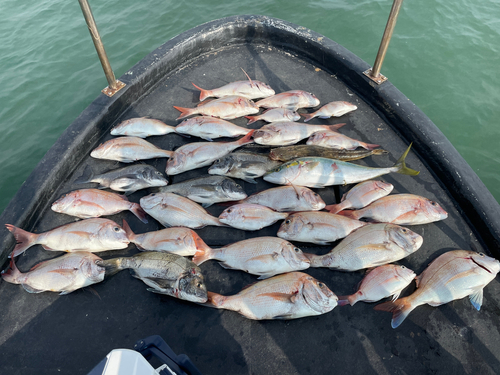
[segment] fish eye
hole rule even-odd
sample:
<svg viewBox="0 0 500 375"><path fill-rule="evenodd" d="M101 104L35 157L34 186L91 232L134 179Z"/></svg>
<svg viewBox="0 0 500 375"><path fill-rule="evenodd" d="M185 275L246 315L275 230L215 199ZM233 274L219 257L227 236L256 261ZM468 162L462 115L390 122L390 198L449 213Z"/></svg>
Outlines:
<svg viewBox="0 0 500 375"><path fill-rule="evenodd" d="M403 265L399 266L403 269L405 269L407 268Z"/></svg>
<svg viewBox="0 0 500 375"><path fill-rule="evenodd" d="M285 222L285 224L290 224L291 222L290 218L289 220L288 218Z"/></svg>
<svg viewBox="0 0 500 375"><path fill-rule="evenodd" d="M430 204L434 206L437 206L437 203L433 201L430 201Z"/></svg>
<svg viewBox="0 0 500 375"><path fill-rule="evenodd" d="M301 251L299 248L294 248L295 252L298 253Z"/></svg>
<svg viewBox="0 0 500 375"><path fill-rule="evenodd" d="M319 282L318 285L320 288L324 288L325 286L325 284L321 282Z"/></svg>
<svg viewBox="0 0 500 375"><path fill-rule="evenodd" d="M316 193L314 193L314 196L318 197L319 195Z"/></svg>
<svg viewBox="0 0 500 375"><path fill-rule="evenodd" d="M225 212L230 213L232 212L232 209L229 209Z"/></svg>
<svg viewBox="0 0 500 375"><path fill-rule="evenodd" d="M162 174L158 171L154 172L158 175L160 175Z"/></svg>
<svg viewBox="0 0 500 375"><path fill-rule="evenodd" d="M120 230L120 228L119 227L115 227L112 229L116 232L119 232Z"/></svg>
<svg viewBox="0 0 500 375"><path fill-rule="evenodd" d="M156 196L156 193L152 193L151 196Z"/></svg>
<svg viewBox="0 0 500 375"><path fill-rule="evenodd" d="M198 283L197 286L199 288L203 287L202 286L202 283Z"/></svg>
<svg viewBox="0 0 500 375"><path fill-rule="evenodd" d="M480 257L484 257L486 255L483 253L479 253L479 254Z"/></svg>
<svg viewBox="0 0 500 375"><path fill-rule="evenodd" d="M404 228L401 229L403 233L407 233L408 231L408 229Z"/></svg>

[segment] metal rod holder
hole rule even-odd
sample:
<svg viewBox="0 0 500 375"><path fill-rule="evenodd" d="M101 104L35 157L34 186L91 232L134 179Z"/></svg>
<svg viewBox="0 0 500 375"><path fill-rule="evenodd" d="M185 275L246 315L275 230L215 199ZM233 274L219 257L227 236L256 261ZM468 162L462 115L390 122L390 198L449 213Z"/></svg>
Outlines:
<svg viewBox="0 0 500 375"><path fill-rule="evenodd" d="M399 13L403 0L394 0L391 10L381 42L373 67L363 72L370 79L378 84L385 82L388 79L380 73L381 68L394 30Z"/></svg>
<svg viewBox="0 0 500 375"><path fill-rule="evenodd" d="M116 79L110 64L99 33L89 4L87 0L78 0L81 8L90 33L99 58L104 71L104 73L108 82L108 87L107 87L101 91L106 95L111 97L118 91L125 86L125 84Z"/></svg>

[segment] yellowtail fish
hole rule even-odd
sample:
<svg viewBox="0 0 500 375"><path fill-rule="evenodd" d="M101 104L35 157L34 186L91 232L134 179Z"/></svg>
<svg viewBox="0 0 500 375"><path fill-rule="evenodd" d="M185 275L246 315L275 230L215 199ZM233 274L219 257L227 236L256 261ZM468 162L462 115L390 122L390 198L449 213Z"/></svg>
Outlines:
<svg viewBox="0 0 500 375"><path fill-rule="evenodd" d="M211 248L200 238L196 232L188 228L182 227L174 227L156 231L139 234L135 234L126 222L127 221L123 220L123 228L126 232L127 236L131 242L135 244L140 251L160 251L167 252L182 256L192 256L200 249L207 250Z"/></svg>
<svg viewBox="0 0 500 375"><path fill-rule="evenodd" d="M380 146L375 144L371 144L363 142L356 140L334 131L319 131L310 136L306 143L308 145L313 145L326 147L336 149L340 149L353 150L358 147L362 147L368 150L372 150Z"/></svg>
<svg viewBox="0 0 500 375"><path fill-rule="evenodd" d="M346 209L360 209L381 198L390 194L394 187L392 184L381 181L369 180L358 184L351 189L345 194L343 196L339 204L328 205L324 208L334 214Z"/></svg>
<svg viewBox="0 0 500 375"><path fill-rule="evenodd" d="M335 130L345 125L346 124L326 125L310 125L294 122L279 122L262 126L260 129L255 130L253 137L255 142L262 145L275 145L284 146L294 144L308 137L317 132L324 130Z"/></svg>
<svg viewBox="0 0 500 375"><path fill-rule="evenodd" d="M141 138L135 137L121 137L112 139L99 146L91 152L90 156L99 159L113 160L127 163L131 163L140 160L159 158L169 158L173 155L173 151L163 150L148 142Z"/></svg>
<svg viewBox="0 0 500 375"><path fill-rule="evenodd" d="M241 241L216 249L202 249L198 250L193 258L193 262L199 265L209 260L218 260L223 268L241 270L256 275L260 275L259 279L269 278L277 274L301 270L309 268L309 261L302 251L286 240L274 237L258 237Z"/></svg>
<svg viewBox="0 0 500 375"><path fill-rule="evenodd" d="M244 289L235 295L225 296L208 291L208 300L205 306L235 311L249 319L257 320L272 319L293 319L324 314L334 309L337 305L337 297L325 284L302 272L292 272L260 281Z"/></svg>
<svg viewBox="0 0 500 375"><path fill-rule="evenodd" d="M59 257L39 263L33 267L27 273L21 273L16 266L13 257L10 262L10 268L6 271L2 271L1 276L4 281L15 284L21 284L26 291L30 293L40 293L45 291L60 292L60 295L68 294L76 290L102 281L105 275L105 269L96 263L102 259L92 253L86 252L77 252L63 255Z"/></svg>
<svg viewBox="0 0 500 375"><path fill-rule="evenodd" d="M357 292L348 296L339 296L338 306L350 304L352 307L356 303L361 301L366 302L376 302L387 297L392 296L392 301L395 301L403 290L412 282L416 275L412 270L402 265L387 264L368 270L359 287Z"/></svg>
<svg viewBox="0 0 500 375"><path fill-rule="evenodd" d="M483 288L494 279L500 270L500 264L498 260L481 253L463 250L455 250L444 253L434 260L417 278L417 290L411 295L392 302L386 302L375 306L375 310L393 312L391 327L396 328L403 322L410 312L418 306L425 304L436 307L468 296L473 306L479 311L483 300Z"/></svg>
<svg viewBox="0 0 500 375"><path fill-rule="evenodd" d="M222 223L217 218L211 215L203 208L198 204L186 198L173 193L154 193L140 199L140 205L147 213L166 227L177 226L183 226L194 229L204 227L208 225L217 226L226 226Z"/></svg>
<svg viewBox="0 0 500 375"><path fill-rule="evenodd" d="M79 251L96 252L127 248L129 241L125 232L118 224L111 220L99 218L83 220L58 227L49 231L38 234L28 232L9 224L5 224L7 228L16 238L16 245L12 254L13 258L19 255L32 246L38 244L42 245L45 250L54 251L58 251L75 252Z"/></svg>
<svg viewBox="0 0 500 375"><path fill-rule="evenodd" d="M305 187L299 186L282 186L284 187L271 188L252 195L239 203L248 203L259 204L271 208L276 211L282 212L305 211L317 211L322 209L325 207L325 203L319 195L313 191Z"/></svg>
<svg viewBox="0 0 500 375"><path fill-rule="evenodd" d="M288 215L288 213L277 212L265 206L247 203L240 204L237 204L226 209L219 215L219 221L230 226L238 229L252 231L259 230L265 227L273 224L279 220L285 219Z"/></svg>
<svg viewBox="0 0 500 375"><path fill-rule="evenodd" d="M129 269L132 276L141 280L149 287L147 290L154 293L163 294L188 301L202 303L207 301L207 293L204 278L199 267L189 260L181 256L175 254L159 252L143 252L130 257L117 258L105 260L97 263L106 268L106 276L110 276L124 269Z"/></svg>
<svg viewBox="0 0 500 375"><path fill-rule="evenodd" d="M139 204L131 202L124 196L96 189L82 189L73 191L63 196L52 204L51 209L56 212L78 217L84 219L116 214L125 210L129 210L138 218L143 222L147 223L146 213L142 209Z"/></svg>
<svg viewBox="0 0 500 375"><path fill-rule="evenodd" d="M171 159L167 163L166 170L167 175L175 175L190 170L203 167L209 165L214 161L221 158L241 146L253 142L252 138L253 130L251 130L247 135L234 142L199 142L191 143L181 146L174 152Z"/></svg>
<svg viewBox="0 0 500 375"><path fill-rule="evenodd" d="M362 209L350 211L343 211L338 214L354 219L359 219L363 218L370 221L379 222L385 222L402 225L416 225L429 223L446 219L448 214L438 203L417 195L411 194L394 194L379 199Z"/></svg>
<svg viewBox="0 0 500 375"><path fill-rule="evenodd" d="M320 102L315 95L302 90L293 90L274 95L270 97L260 100L255 104L259 107L270 108L283 108L295 111L300 108L307 108L314 107L320 104Z"/></svg>
<svg viewBox="0 0 500 375"><path fill-rule="evenodd" d="M270 172L263 177L266 181L280 185L292 184L309 187L322 187L334 185L344 185L363 181L378 177L382 175L394 172L414 176L419 174L419 172L406 167L405 159L410 149L411 145L394 165L394 166L386 168L373 168L327 158L307 157L301 158L285 163L273 171Z"/></svg>
<svg viewBox="0 0 500 375"><path fill-rule="evenodd" d="M122 122L118 125L111 129L111 135L120 136L132 136L141 138L145 138L150 136L154 136L163 135L175 132L175 127L166 124L159 120L142 117L143 118L133 118L126 120Z"/></svg>
<svg viewBox="0 0 500 375"><path fill-rule="evenodd" d="M335 101L327 104L323 106L318 110L310 114L301 114L305 118L303 122L307 122L313 118L318 117L322 119L326 119L332 117L339 117L345 114L354 111L358 107L348 102L342 101Z"/></svg>
<svg viewBox="0 0 500 375"><path fill-rule="evenodd" d="M327 254L323 255L305 254L311 260L311 267L327 267L334 270L351 271L356 271L361 269L370 268L394 262L403 258L413 253L419 249L423 242L423 238L418 234L406 228L391 224L370 224L354 231L343 240Z"/></svg>
<svg viewBox="0 0 500 375"><path fill-rule="evenodd" d="M322 245L326 245L329 243L345 237L355 230L366 225L366 223L356 220L348 219L342 216L320 211L313 211L311 212L299 212L291 214L281 225L277 234L278 237L291 241L309 242Z"/></svg>
<svg viewBox="0 0 500 375"><path fill-rule="evenodd" d="M176 106L173 107L181 112L181 115L176 119L181 119L189 116L198 114L217 117L228 120L248 115L254 114L259 112L259 107L252 101L240 96L228 96L202 103L194 108L187 108Z"/></svg>
<svg viewBox="0 0 500 375"><path fill-rule="evenodd" d="M288 122L292 121L292 122L300 120L300 115L295 111L290 110L283 108L272 108L264 111L262 114L254 116L245 116L248 120L248 125L260 120L268 122Z"/></svg>
<svg viewBox="0 0 500 375"><path fill-rule="evenodd" d="M229 96L240 96L249 99L265 98L274 95L275 91L268 85L264 82L253 80L247 75L248 79L247 81L236 81L215 89L209 90L203 89L192 83L194 87L201 91L199 100L202 101L209 97L217 97L217 98Z"/></svg>
<svg viewBox="0 0 500 375"><path fill-rule="evenodd" d="M195 136L210 141L215 138L226 137L236 137L248 134L252 130L238 126L228 121L209 116L200 116L185 120L175 127L175 131L180 134Z"/></svg>
<svg viewBox="0 0 500 375"><path fill-rule="evenodd" d="M269 153L269 157L273 160L277 160L285 162L302 157L322 157L345 161L349 161L361 159L373 155L378 155L387 154L388 152L382 149L366 150L337 150L320 146L304 145L293 145L283 147L273 148Z"/></svg>

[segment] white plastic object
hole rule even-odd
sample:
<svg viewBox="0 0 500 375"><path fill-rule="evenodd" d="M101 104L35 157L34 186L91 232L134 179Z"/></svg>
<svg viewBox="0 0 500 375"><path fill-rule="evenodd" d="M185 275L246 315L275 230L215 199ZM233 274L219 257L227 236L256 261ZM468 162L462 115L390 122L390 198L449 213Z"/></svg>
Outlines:
<svg viewBox="0 0 500 375"><path fill-rule="evenodd" d="M107 354L107 361L102 375L157 375L158 373L141 354L133 350L127 349L116 349Z"/></svg>

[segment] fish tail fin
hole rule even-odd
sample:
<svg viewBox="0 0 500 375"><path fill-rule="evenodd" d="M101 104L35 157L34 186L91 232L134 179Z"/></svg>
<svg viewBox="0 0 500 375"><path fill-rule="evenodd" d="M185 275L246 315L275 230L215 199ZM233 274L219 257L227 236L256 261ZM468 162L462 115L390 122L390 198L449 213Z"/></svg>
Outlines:
<svg viewBox="0 0 500 375"><path fill-rule="evenodd" d="M192 108L188 108L176 106L172 106L176 109L181 112L181 113L177 119L177 120L180 119L190 116L192 114L193 110Z"/></svg>
<svg viewBox="0 0 500 375"><path fill-rule="evenodd" d="M199 235L194 232L193 232L194 234L193 235L197 251L201 251L208 252L212 251L212 248L207 245Z"/></svg>
<svg viewBox="0 0 500 375"><path fill-rule="evenodd" d="M360 147L362 147L370 151L375 149L381 146L376 144L372 144L361 142L358 143L362 146Z"/></svg>
<svg viewBox="0 0 500 375"><path fill-rule="evenodd" d="M74 183L77 184L81 184L91 182L91 180L94 178L94 174L92 169L90 165L87 165L84 170L81 176L76 179Z"/></svg>
<svg viewBox="0 0 500 375"><path fill-rule="evenodd" d="M239 145L243 145L247 144L252 143L254 142L252 138L255 131L255 129L251 129L246 135L240 139L236 141Z"/></svg>
<svg viewBox="0 0 500 375"><path fill-rule="evenodd" d="M5 224L6 228L15 236L16 241L16 245L10 257L15 257L23 253L27 249L32 246L36 244L36 242L38 235L33 233L28 232L13 225L9 224Z"/></svg>
<svg viewBox="0 0 500 375"><path fill-rule="evenodd" d="M17 284L21 284L18 280L22 273L20 272L15 264L14 260L14 256L12 254L8 270L5 271L5 270L1 272L1 276L3 280L10 283Z"/></svg>
<svg viewBox="0 0 500 375"><path fill-rule="evenodd" d="M308 113L304 114L299 114L304 117L304 122L307 122L312 119L316 116L315 113Z"/></svg>
<svg viewBox="0 0 500 375"><path fill-rule="evenodd" d="M256 119L257 116L243 116L248 119L249 119L248 123L246 124L248 125L253 123L259 120Z"/></svg>
<svg viewBox="0 0 500 375"><path fill-rule="evenodd" d="M344 306L350 304L350 301L348 300L349 296L338 296L338 300L337 302L338 306Z"/></svg>
<svg viewBox="0 0 500 375"><path fill-rule="evenodd" d="M193 86L199 90L200 90L200 94L199 101L203 101L204 100L208 97L212 96L211 94L211 90L206 90L201 88L193 83L192 84Z"/></svg>
<svg viewBox="0 0 500 375"><path fill-rule="evenodd" d="M344 210L344 208L348 205L343 202L342 202L338 204L334 204L325 206L325 209L329 211L330 213L335 214L339 213L339 212Z"/></svg>
<svg viewBox="0 0 500 375"><path fill-rule="evenodd" d="M336 213L339 215L341 215L351 219L359 220L362 216L364 214L360 211L362 210L343 210Z"/></svg>
<svg viewBox="0 0 500 375"><path fill-rule="evenodd" d="M207 302L201 304L204 306L221 309L223 303L227 298L227 297L220 294L208 291L207 292L207 298L208 296Z"/></svg>
<svg viewBox="0 0 500 375"><path fill-rule="evenodd" d="M385 311L393 313L391 324L392 328L397 328L405 319L408 315L416 306L412 305L408 298L409 297L404 297L393 302L391 301L385 302L381 304L375 306L374 309L378 311Z"/></svg>
<svg viewBox="0 0 500 375"><path fill-rule="evenodd" d="M323 267L323 256L319 255L312 254L308 253L302 253L309 259L310 263L310 267L312 268L317 267Z"/></svg>
<svg viewBox="0 0 500 375"><path fill-rule="evenodd" d="M132 231L129 225L126 221L127 220L123 220L122 225L122 227L126 233L126 235L129 240L129 241L134 242L136 237L135 233Z"/></svg>
<svg viewBox="0 0 500 375"><path fill-rule="evenodd" d="M196 242L197 250L192 260L196 265L200 265L205 262L211 259L212 259L212 249L209 247L202 241L205 246L206 247L198 247L199 244L197 240Z"/></svg>
<svg viewBox="0 0 500 375"><path fill-rule="evenodd" d="M99 261L97 264L100 266L105 268L105 278L112 276L122 270L128 268L126 264L126 258L120 257L122 258L116 258L105 260Z"/></svg>
<svg viewBox="0 0 500 375"><path fill-rule="evenodd" d="M402 155L394 165L393 167L396 168L396 172L402 174L414 176L418 175L420 172L407 167L406 168L405 159L412 145L412 142Z"/></svg>
<svg viewBox="0 0 500 375"><path fill-rule="evenodd" d="M345 123L341 123L339 124L329 125L325 125L325 129L332 131L336 131L337 130L347 124Z"/></svg>
<svg viewBox="0 0 500 375"><path fill-rule="evenodd" d="M130 210L136 217L144 223L147 224L148 222L146 213L139 204L136 203L132 203ZM125 223L125 220L122 221Z"/></svg>

